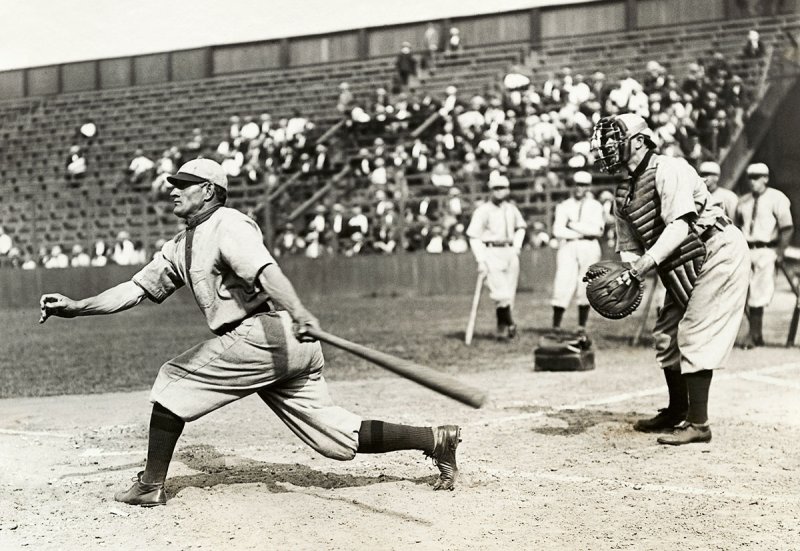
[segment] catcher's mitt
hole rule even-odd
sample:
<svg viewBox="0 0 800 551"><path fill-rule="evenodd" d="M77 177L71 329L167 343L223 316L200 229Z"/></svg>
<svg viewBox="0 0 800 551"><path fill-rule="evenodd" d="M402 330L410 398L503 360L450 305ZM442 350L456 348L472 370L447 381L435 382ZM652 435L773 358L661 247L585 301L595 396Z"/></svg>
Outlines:
<svg viewBox="0 0 800 551"><path fill-rule="evenodd" d="M631 263L614 261L601 261L590 266L583 279L587 284L586 295L591 306L602 316L611 319L620 319L626 317L636 310L642 300L644 288L643 284Z"/></svg>

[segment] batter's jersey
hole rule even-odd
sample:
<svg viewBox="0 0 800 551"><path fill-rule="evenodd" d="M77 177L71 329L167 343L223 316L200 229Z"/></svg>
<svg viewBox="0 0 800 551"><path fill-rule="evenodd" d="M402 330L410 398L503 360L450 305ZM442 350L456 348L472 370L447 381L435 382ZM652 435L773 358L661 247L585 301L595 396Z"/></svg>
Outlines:
<svg viewBox="0 0 800 551"><path fill-rule="evenodd" d="M487 243L512 243L515 231L526 228L526 224L518 208L513 204L507 201L503 201L498 205L488 200L476 208L467 229L466 234L469 238L477 239Z"/></svg>
<svg viewBox="0 0 800 551"><path fill-rule="evenodd" d="M238 323L252 312L263 306L269 297L257 286L257 278L263 268L275 261L264 245L261 232L255 222L238 210L221 207L210 218L195 228L193 237L191 266L188 275L186 268L186 233L182 232L166 243L149 264L133 276L132 281L143 289L151 300L160 303L188 282L198 305L205 316L209 328L216 333L222 326Z"/></svg>
<svg viewBox="0 0 800 551"><path fill-rule="evenodd" d="M722 208L726 216L733 221L736 215L736 210L738 205L739 199L735 192L722 187L717 187L711 194L712 203Z"/></svg>
<svg viewBox="0 0 800 551"><path fill-rule="evenodd" d="M691 214L693 226L699 234L715 224L717 219L724 215L722 208L714 204L704 181L684 159L654 154L650 159L648 168L656 167L655 185L660 201L660 216L666 225L677 219ZM617 252L630 251L641 255L645 252L637 239L629 222L616 213L615 216L617 232Z"/></svg>
<svg viewBox="0 0 800 551"><path fill-rule="evenodd" d="M605 214L602 204L588 192L581 200L571 197L556 205L553 228L553 236L558 239L567 240L590 238L598 238L602 236L605 225Z"/></svg>
<svg viewBox="0 0 800 551"><path fill-rule="evenodd" d="M794 225L790 209L790 201L786 195L777 189L767 187L763 193L756 197L752 192L742 196L738 205L736 221L748 242L772 243L777 241L779 237L779 230Z"/></svg>

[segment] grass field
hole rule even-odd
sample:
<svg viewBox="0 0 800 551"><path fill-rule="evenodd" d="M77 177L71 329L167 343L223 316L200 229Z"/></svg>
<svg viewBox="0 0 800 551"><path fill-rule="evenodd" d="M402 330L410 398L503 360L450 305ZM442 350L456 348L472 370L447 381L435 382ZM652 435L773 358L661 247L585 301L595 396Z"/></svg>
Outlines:
<svg viewBox="0 0 800 551"><path fill-rule="evenodd" d="M593 316L589 329L596 343L597 369L583 373L533 372L532 351L551 319L546 297L521 293L516 306L521 338L512 343L495 342L493 311L484 297L473 347L462 343L470 296L329 298L307 304L332 333L448 372L491 393L486 407L474 411L331 347L326 347L326 375L335 401L364 417L416 424L451 422L463 427L464 441L459 448L460 481L453 493L430 492L434 469L418 452L360 456L343 463L322 458L295 439L258 399L245 399L188 425L178 445L167 485L168 506L151 510L121 507L110 498L144 464L150 403L146 393L161 363L210 335L195 307L178 304L144 305L118 316L50 321L39 327L37 310L0 312L0 533L0 550L169 549L183 550L330 549L643 549L796 550L800 541L800 399L800 352L782 347L793 301L783 288L765 317L768 347L734 353L727 369L715 375L709 404L715 438L711 444L669 448L656 445L654 436L631 431L630 423L664 405L665 389L648 346L628 346L637 319L610 323ZM565 324L576 322L571 308Z"/></svg>

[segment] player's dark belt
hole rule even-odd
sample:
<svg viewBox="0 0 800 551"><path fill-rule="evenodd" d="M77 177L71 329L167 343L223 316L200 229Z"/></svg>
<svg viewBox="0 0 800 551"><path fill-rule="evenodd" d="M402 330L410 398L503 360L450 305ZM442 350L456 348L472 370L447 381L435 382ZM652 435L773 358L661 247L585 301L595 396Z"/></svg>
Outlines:
<svg viewBox="0 0 800 551"><path fill-rule="evenodd" d="M241 324L244 320L255 316L259 314L273 312L276 310L270 299L259 305L253 310L248 313L245 317L239 320L225 324L216 329L213 333L219 336L229 332L233 330Z"/></svg>
<svg viewBox="0 0 800 551"><path fill-rule="evenodd" d="M705 229L699 236L700 240L705 243L711 239L715 235L723 231L726 226L731 225L731 222L725 218L717 218L714 224Z"/></svg>
<svg viewBox="0 0 800 551"><path fill-rule="evenodd" d="M762 241L756 241L752 242L748 242L748 247L751 249L772 248L777 247L778 243L777 241L764 242Z"/></svg>
<svg viewBox="0 0 800 551"><path fill-rule="evenodd" d="M496 241L486 241L488 242L484 242L484 245L488 247L509 247L513 245L513 243L504 241L500 242Z"/></svg>

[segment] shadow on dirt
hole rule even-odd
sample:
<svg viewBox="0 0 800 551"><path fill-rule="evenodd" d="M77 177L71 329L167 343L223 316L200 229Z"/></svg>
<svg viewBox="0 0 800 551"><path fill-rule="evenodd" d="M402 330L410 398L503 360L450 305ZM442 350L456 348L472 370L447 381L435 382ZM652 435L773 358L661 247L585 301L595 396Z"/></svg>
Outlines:
<svg viewBox="0 0 800 551"><path fill-rule="evenodd" d="M547 414L547 417L557 419L567 423L567 427L540 427L531 429L535 432L546 435L565 436L571 436L584 433L588 429L600 424L613 423L631 424L640 418L636 414L611 412L602 410L592 410L582 409L580 410L568 410L554 411Z"/></svg>
<svg viewBox="0 0 800 551"><path fill-rule="evenodd" d="M166 485L167 491L173 495L188 487L208 487L223 484L262 483L271 493L285 493L293 491L285 485L290 485L303 488L313 487L327 489L358 487L390 482L407 481L422 485L432 485L436 477L431 476L409 479L381 474L371 477L318 471L301 464L290 464L270 463L221 454L213 446L200 445L182 448L175 459L182 462L190 468L201 473L168 478Z"/></svg>
<svg viewBox="0 0 800 551"><path fill-rule="evenodd" d="M567 426L545 426L531 428L531 431L548 436L571 436L581 434L595 426L608 423L625 424L630 425L641 417L634 413L621 413L602 410L579 409L553 410L546 408L531 406L532 407L512 408L527 413L543 412L545 419L559 420Z"/></svg>

